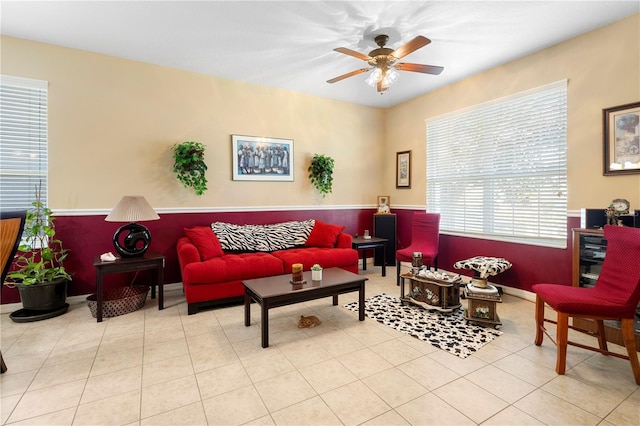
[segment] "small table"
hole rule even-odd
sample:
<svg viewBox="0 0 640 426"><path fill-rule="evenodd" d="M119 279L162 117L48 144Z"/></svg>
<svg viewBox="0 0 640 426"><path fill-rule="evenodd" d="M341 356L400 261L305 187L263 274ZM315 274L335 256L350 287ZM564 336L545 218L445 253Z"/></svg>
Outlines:
<svg viewBox="0 0 640 426"><path fill-rule="evenodd" d="M465 320L483 325L489 324L495 328L502 326L497 310L497 304L502 302L501 296L497 293L484 293L485 289L475 288L469 283L464 289L464 293L465 297L468 301L468 306L465 312Z"/></svg>
<svg viewBox="0 0 640 426"><path fill-rule="evenodd" d="M364 309L365 289L365 282L368 278L363 278L358 275L339 268L329 268L323 270L323 279L319 281L311 281L311 271L304 272L304 279L307 283L294 285L290 283L291 274L282 275L241 281L245 288L244 302L245 326L250 326L250 311L251 299L261 305L261 329L262 347L266 349L269 345L268 314L269 309L324 297L333 296L333 305L338 305L338 294L359 291L359 320L364 321L365 313Z"/></svg>
<svg viewBox="0 0 640 426"><path fill-rule="evenodd" d="M376 237L373 237L366 239L362 237L354 237L352 241L352 248L359 251L362 250L362 256L363 270L367 270L366 259L366 253L367 249L382 249L382 259L386 259L386 246L388 239ZM382 277L386 276L386 261L382 261Z"/></svg>
<svg viewBox="0 0 640 426"><path fill-rule="evenodd" d="M158 285L159 305L158 303L159 310L163 310L163 270L165 262L165 256L155 253L148 253L140 257L118 258L114 261L102 261L99 256L94 257L93 265L96 269L97 277L96 275L97 322L102 322L103 316L103 276L108 274L132 272L144 270L156 270L153 282L151 286L152 292L152 298L155 298L155 285Z"/></svg>
<svg viewBox="0 0 640 426"><path fill-rule="evenodd" d="M401 301L414 303L426 309L434 309L443 312L449 313L461 307L460 300L460 289L459 287L461 279L459 275L450 277L447 273L447 279L439 279L416 276L410 273L400 274L401 282ZM409 279L410 283L409 294L405 296L405 279Z"/></svg>

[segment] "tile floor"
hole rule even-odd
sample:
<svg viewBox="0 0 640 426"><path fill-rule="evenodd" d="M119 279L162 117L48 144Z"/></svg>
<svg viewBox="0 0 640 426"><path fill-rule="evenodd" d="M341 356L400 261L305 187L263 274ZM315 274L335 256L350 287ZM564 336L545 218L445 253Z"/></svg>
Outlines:
<svg viewBox="0 0 640 426"><path fill-rule="evenodd" d="M66 315L38 322L14 324L6 314L1 315L1 348L10 370L1 376L1 424L58 425L274 425L321 425L522 424L640 425L640 387L634 383L628 361L569 347L567 375L559 376L554 373L555 349L546 339L541 347L534 346L533 303L507 294L499 308L504 334L468 358L463 360L367 318L364 322L357 321L357 314L331 304L331 298L276 309L270 314L271 344L267 349L260 348L260 320L258 307L252 309L253 326L244 327L242 306L204 311L190 317L179 285L167 287L165 309L158 312L156 300L148 300L144 309L97 323L84 302L73 303ZM382 293L400 294L395 284L395 268L388 268L387 278L380 277L378 268L367 268L367 297ZM297 329L299 315L317 315L323 324L313 329ZM356 300L356 293L340 296L340 305Z"/></svg>

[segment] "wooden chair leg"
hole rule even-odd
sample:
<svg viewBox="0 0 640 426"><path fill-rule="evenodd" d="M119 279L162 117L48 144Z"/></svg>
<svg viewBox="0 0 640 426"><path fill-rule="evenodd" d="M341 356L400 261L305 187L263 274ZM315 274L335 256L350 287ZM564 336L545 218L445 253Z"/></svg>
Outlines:
<svg viewBox="0 0 640 426"><path fill-rule="evenodd" d="M638 360L636 343L635 342L634 323L634 319L622 319L621 324L621 331L623 339L627 352L636 384L640 385L640 364Z"/></svg>
<svg viewBox="0 0 640 426"><path fill-rule="evenodd" d="M542 344L544 336L544 302L542 298L538 295L536 295L535 315L536 329L535 345L539 346Z"/></svg>
<svg viewBox="0 0 640 426"><path fill-rule="evenodd" d="M557 340L557 357L556 370L557 374L561 375L565 375L566 365L566 359L568 339L568 323L569 317L566 313L558 312L557 319L557 328L556 332Z"/></svg>
<svg viewBox="0 0 640 426"><path fill-rule="evenodd" d="M599 347L601 350L608 351L608 348L606 338L605 330L603 320L596 320L597 331L598 335L597 336Z"/></svg>

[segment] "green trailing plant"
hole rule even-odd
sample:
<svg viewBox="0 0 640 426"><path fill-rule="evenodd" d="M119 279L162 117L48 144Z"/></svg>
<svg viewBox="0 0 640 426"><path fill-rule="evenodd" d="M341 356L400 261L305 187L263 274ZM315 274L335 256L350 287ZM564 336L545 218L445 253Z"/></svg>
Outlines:
<svg viewBox="0 0 640 426"><path fill-rule="evenodd" d="M36 199L32 204L32 209L27 211L24 230L15 263L16 269L7 275L14 282L26 285L42 284L61 279L72 280L71 275L65 270L63 263L68 255L68 250L63 248L62 241L55 238L54 216L49 208L45 207L41 200L41 189L36 187Z"/></svg>
<svg viewBox="0 0 640 426"><path fill-rule="evenodd" d="M320 193L323 197L332 192L333 171L334 165L334 159L325 155L315 154L312 159L309 168L308 166L309 178L312 184Z"/></svg>
<svg viewBox="0 0 640 426"><path fill-rule="evenodd" d="M176 174L178 180L187 188L191 188L195 191L196 195L202 195L207 189L207 180L205 174L207 166L204 160L204 153L205 149L204 145L198 142L188 141L178 144L176 144L172 147L173 151L174 163L173 170Z"/></svg>

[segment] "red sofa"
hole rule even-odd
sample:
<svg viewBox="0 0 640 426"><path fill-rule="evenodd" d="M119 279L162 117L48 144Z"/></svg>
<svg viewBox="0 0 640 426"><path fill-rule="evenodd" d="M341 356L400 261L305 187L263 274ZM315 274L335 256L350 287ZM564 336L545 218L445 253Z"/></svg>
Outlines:
<svg viewBox="0 0 640 426"><path fill-rule="evenodd" d="M358 274L358 252L352 248L352 236L342 232L344 227L325 223L315 220L301 222L287 222L287 224L304 224L307 230L298 235L293 247L269 251L269 244L264 244L264 239L279 240L274 246L282 245L283 234L262 238L249 227L276 226L280 225L238 225L222 224L237 228L229 234L226 228L220 228L220 223L215 223L210 227L198 227L185 229L186 236L180 238L177 243L177 251L185 297L187 302L189 315L197 313L201 308L242 301L244 294L243 280L291 273L293 263L302 263L305 270L310 270L311 266L317 263L324 268L339 267ZM251 251L251 242L247 247L247 239L237 246L234 238L244 231L261 251ZM245 250L230 250L241 246ZM214 230L218 226L218 235Z"/></svg>

